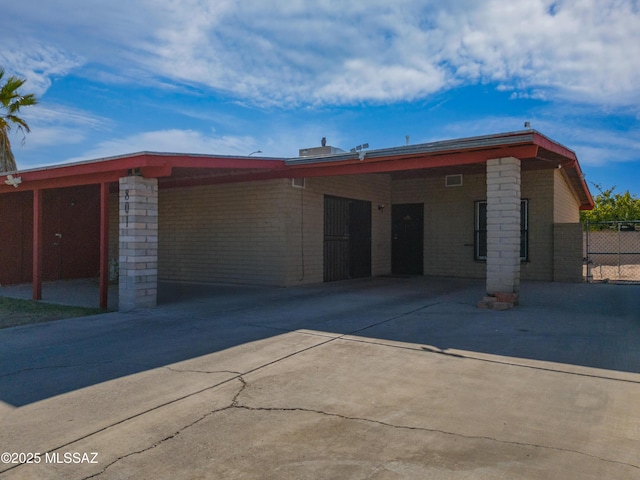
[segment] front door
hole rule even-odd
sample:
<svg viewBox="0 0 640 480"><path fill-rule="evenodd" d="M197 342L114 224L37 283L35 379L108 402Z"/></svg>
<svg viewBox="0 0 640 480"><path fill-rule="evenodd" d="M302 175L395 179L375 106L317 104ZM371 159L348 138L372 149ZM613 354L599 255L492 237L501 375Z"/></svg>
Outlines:
<svg viewBox="0 0 640 480"><path fill-rule="evenodd" d="M60 191L56 189L52 189L43 191L43 246L42 251L43 255L42 274L42 278L47 281L53 281L62 279L62 247L63 237L61 216L63 205Z"/></svg>
<svg viewBox="0 0 640 480"><path fill-rule="evenodd" d="M423 234L424 228L423 224L424 220L424 204L401 204L392 206L392 273L399 275L408 275L412 274L419 275L423 275L423 260L424 238Z"/></svg>
<svg viewBox="0 0 640 480"><path fill-rule="evenodd" d="M100 216L99 187L94 185L45 190L43 197L44 212L43 227L43 264L42 279L49 281L97 276L99 270L100 228L99 220Z"/></svg>

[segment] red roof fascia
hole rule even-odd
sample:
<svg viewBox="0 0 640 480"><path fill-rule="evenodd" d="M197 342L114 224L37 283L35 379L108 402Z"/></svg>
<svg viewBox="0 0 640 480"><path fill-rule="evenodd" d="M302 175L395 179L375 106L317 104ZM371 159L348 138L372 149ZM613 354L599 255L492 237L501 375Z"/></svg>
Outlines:
<svg viewBox="0 0 640 480"><path fill-rule="evenodd" d="M577 161L577 157L575 153L571 150L559 144L554 142L538 132L534 132L534 143L540 147L560 155L572 161Z"/></svg>
<svg viewBox="0 0 640 480"><path fill-rule="evenodd" d="M534 158L538 148L533 145L528 145L473 152L463 152L415 156L411 157L389 157L366 159L362 161L350 160L335 163L323 162L310 164L292 165L274 170L220 176L166 179L161 184L161 188L183 187L252 181L283 178L330 176L353 174L380 173L396 171L443 167L477 163L482 163L489 159L510 156L514 156L518 158Z"/></svg>
<svg viewBox="0 0 640 480"><path fill-rule="evenodd" d="M179 156L167 156L151 154L147 158L155 160L163 160L172 159L171 164L173 167L196 168L229 169L265 169L272 170L285 168L285 160L273 159L244 158L240 157L216 157L181 155Z"/></svg>
<svg viewBox="0 0 640 480"><path fill-rule="evenodd" d="M587 204L580 204L580 210L592 210L595 205L593 198L586 182L575 152L565 147L550 140L538 132L535 132L534 137L534 142L542 148L560 155L568 159L568 162L564 164L564 168L569 168L575 170L575 176L579 179L580 185L587 200Z"/></svg>
<svg viewBox="0 0 640 480"><path fill-rule="evenodd" d="M284 169L285 163L281 160L268 160L225 157L214 157L183 155L171 155L149 154L143 154L99 161L49 167L31 171L18 172L13 175L22 179L19 189L24 190L55 188L115 181L127 175L130 170L139 169L144 176L158 178L170 176L173 167L222 169L226 168L243 169ZM0 182L0 193L11 192L15 188Z"/></svg>
<svg viewBox="0 0 640 480"><path fill-rule="evenodd" d="M32 171L16 172L13 177L20 177L22 182L18 189L25 190L55 188L116 181L121 177L126 176L129 170L137 168L157 168L161 166L158 161L150 161L142 156L134 156L111 159L100 161L48 167ZM5 185L0 185L0 192L9 191L12 187L7 190Z"/></svg>
<svg viewBox="0 0 640 480"><path fill-rule="evenodd" d="M294 177L331 176L349 174L379 173L397 171L435 168L479 163L483 163L490 159L508 157L512 156L516 158L534 158L537 153L537 145L521 145L495 149L481 150L466 152L452 152L427 155L422 154L410 157L389 157L369 159L365 157L363 161L353 160L331 164L307 164L291 166L288 169L288 177Z"/></svg>
<svg viewBox="0 0 640 480"><path fill-rule="evenodd" d="M281 179L290 177L285 170L281 169L238 174L179 178L166 178L159 183L159 188L191 187L196 186L221 184L246 182L264 180Z"/></svg>
<svg viewBox="0 0 640 480"><path fill-rule="evenodd" d="M42 189L61 188L82 185L117 182L120 177L128 175L126 169L121 171L106 172L77 175L70 177L59 177L39 179L34 180L28 177L27 174L14 174L14 177L20 177L23 181L17 188L4 184L5 176L0 177L0 193L10 193L16 191L28 191Z"/></svg>

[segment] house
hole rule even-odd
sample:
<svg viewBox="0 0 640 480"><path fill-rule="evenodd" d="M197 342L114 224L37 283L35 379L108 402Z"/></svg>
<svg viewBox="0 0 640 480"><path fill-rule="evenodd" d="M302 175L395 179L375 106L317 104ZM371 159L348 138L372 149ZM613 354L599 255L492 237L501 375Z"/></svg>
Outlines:
<svg viewBox="0 0 640 480"><path fill-rule="evenodd" d="M106 306L110 268L118 265L120 310L155 306L158 280L185 282L219 282L284 286L390 274L406 274L486 278L488 295L508 294L517 299L520 279L579 282L582 278L582 235L578 211L593 208L593 201L574 152L534 130L514 132L383 149L347 152L328 146L307 149L298 157L289 159L158 153L148 152L14 172L12 182L0 181L0 284L33 282L33 298L40 299L42 280L100 276L100 305Z"/></svg>

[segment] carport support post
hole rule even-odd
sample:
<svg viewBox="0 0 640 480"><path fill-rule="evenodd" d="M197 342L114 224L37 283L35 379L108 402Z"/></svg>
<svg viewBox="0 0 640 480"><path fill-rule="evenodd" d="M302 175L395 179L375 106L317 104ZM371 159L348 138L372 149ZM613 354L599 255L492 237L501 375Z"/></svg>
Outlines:
<svg viewBox="0 0 640 480"><path fill-rule="evenodd" d="M487 294L495 298L502 308L507 308L517 303L520 283L520 265L521 225L520 221L521 203L521 162L518 158L509 157L487 160Z"/></svg>
<svg viewBox="0 0 640 480"><path fill-rule="evenodd" d="M43 195L41 189L35 189L33 192L33 254L32 277L32 296L33 300L42 300L42 277L43 255L43 204L42 199Z"/></svg>
<svg viewBox="0 0 640 480"><path fill-rule="evenodd" d="M131 175L119 179L119 311L127 311L139 308L148 308L156 305L157 297L158 223L158 186L156 178L146 178L136 175Z"/></svg>
<svg viewBox="0 0 640 480"><path fill-rule="evenodd" d="M108 258L109 248L109 184L103 182L100 186L100 265L99 288L99 300L100 308L107 309L108 305L108 294L109 272Z"/></svg>

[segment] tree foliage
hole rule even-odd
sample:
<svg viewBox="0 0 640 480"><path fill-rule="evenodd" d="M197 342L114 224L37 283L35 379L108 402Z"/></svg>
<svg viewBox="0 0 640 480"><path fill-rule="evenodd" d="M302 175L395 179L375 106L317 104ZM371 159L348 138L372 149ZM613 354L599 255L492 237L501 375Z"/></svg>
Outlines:
<svg viewBox="0 0 640 480"><path fill-rule="evenodd" d="M32 94L21 95L18 91L24 84L26 80L11 75L3 84L4 69L0 67L0 172L13 171L17 169L9 138L9 134L13 126L17 126L17 129L24 134L30 131L28 124L18 116L21 107L35 105L37 101L36 97Z"/></svg>
<svg viewBox="0 0 640 480"><path fill-rule="evenodd" d="M598 184L594 184L600 193L594 199L595 206L592 211L581 211L581 218L583 222L587 221L591 223L617 221L635 221L640 220L640 199L628 191L621 193L615 193L615 186L605 190Z"/></svg>

